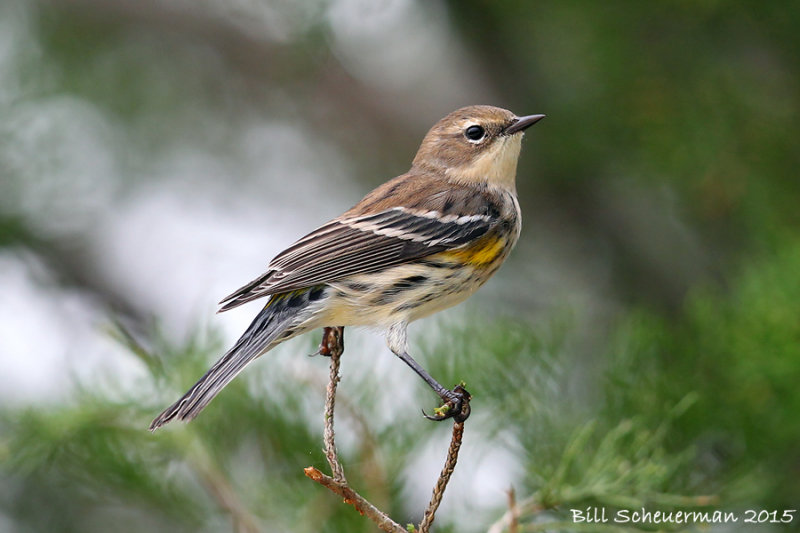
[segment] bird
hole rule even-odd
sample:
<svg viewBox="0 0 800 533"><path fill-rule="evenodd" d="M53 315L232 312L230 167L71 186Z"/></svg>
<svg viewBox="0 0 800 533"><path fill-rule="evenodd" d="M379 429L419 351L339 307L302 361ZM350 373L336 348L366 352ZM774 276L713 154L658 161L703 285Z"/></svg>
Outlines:
<svg viewBox="0 0 800 533"><path fill-rule="evenodd" d="M330 326L367 326L384 330L389 349L416 372L445 403L433 419L462 421L467 417L468 393L460 386L447 390L408 354L407 324L463 302L495 273L517 242L521 231L521 211L515 185L518 159L525 130L545 117L541 114L518 116L503 108L475 104L452 112L437 122L424 137L409 171L380 185L350 209L302 237L272 259L265 273L221 300L219 313L261 298L269 299L239 339L183 396L158 415L149 426L152 432L174 419L191 421L251 362L284 341L309 331Z"/></svg>

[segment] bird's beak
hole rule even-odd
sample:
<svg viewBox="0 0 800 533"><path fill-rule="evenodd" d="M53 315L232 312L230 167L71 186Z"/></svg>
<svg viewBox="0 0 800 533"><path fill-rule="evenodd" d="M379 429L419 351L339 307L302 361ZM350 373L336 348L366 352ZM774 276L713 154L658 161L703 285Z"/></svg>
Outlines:
<svg viewBox="0 0 800 533"><path fill-rule="evenodd" d="M511 135L524 130L531 126L545 117L547 115L542 114L530 115L517 118L516 121L504 129L503 133L507 135Z"/></svg>

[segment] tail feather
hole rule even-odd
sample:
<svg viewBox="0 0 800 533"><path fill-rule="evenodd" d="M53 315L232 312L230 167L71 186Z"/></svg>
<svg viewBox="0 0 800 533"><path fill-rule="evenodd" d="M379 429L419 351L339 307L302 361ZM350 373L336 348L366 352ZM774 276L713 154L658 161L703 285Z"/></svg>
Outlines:
<svg viewBox="0 0 800 533"><path fill-rule="evenodd" d="M273 297L240 338L182 397L155 418L149 428L152 432L175 418L187 421L196 417L230 381L234 379L250 362L279 343L306 330L301 328L304 322L300 316L308 305L300 305L293 298L305 296L306 304L308 300L307 295L297 294L295 295L280 295Z"/></svg>

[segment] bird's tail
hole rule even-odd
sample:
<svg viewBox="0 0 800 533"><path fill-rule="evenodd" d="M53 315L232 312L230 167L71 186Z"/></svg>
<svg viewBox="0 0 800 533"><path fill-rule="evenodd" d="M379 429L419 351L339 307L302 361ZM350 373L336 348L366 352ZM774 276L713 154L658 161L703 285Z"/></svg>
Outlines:
<svg viewBox="0 0 800 533"><path fill-rule="evenodd" d="M314 311L309 304L309 289L274 295L232 348L227 352L177 401L166 409L154 419L149 428L152 432L175 418L187 421L196 417L226 385L238 375L250 362L276 345L307 330L308 322Z"/></svg>

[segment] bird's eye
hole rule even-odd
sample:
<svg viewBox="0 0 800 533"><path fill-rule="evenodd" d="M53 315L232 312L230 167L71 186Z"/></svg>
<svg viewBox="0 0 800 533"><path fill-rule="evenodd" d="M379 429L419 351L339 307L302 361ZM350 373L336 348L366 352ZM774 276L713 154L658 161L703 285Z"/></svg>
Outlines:
<svg viewBox="0 0 800 533"><path fill-rule="evenodd" d="M465 131L465 136L471 141L478 141L482 139L485 135L485 130L481 126L473 125L468 127Z"/></svg>

